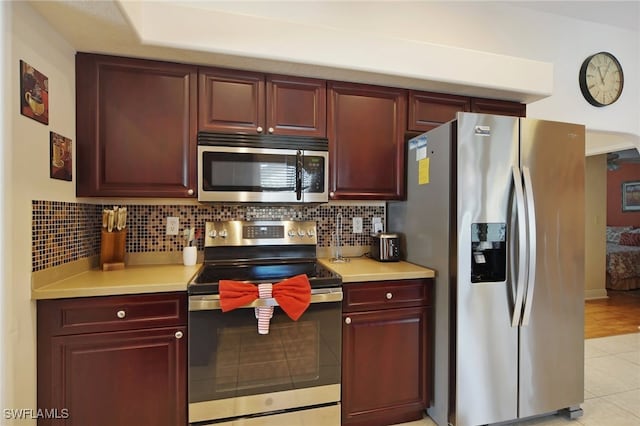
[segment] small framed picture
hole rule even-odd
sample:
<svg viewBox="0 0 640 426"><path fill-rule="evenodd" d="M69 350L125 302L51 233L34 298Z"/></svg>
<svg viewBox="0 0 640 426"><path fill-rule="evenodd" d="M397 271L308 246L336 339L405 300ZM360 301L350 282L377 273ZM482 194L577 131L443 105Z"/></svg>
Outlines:
<svg viewBox="0 0 640 426"><path fill-rule="evenodd" d="M622 183L622 211L640 211L640 181L631 181Z"/></svg>
<svg viewBox="0 0 640 426"><path fill-rule="evenodd" d="M43 74L24 61L20 60L20 108L21 114L47 125L49 121L48 90L48 78Z"/></svg>
<svg viewBox="0 0 640 426"><path fill-rule="evenodd" d="M50 132L50 177L56 179L71 181L72 179L72 140L54 132Z"/></svg>

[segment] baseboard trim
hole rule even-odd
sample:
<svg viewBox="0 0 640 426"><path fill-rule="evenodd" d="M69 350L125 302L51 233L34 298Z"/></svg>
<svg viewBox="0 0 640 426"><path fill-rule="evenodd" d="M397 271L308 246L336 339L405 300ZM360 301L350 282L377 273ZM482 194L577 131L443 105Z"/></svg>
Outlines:
<svg viewBox="0 0 640 426"><path fill-rule="evenodd" d="M605 299L608 298L607 292L606 289L591 289L589 290L585 290L585 300Z"/></svg>

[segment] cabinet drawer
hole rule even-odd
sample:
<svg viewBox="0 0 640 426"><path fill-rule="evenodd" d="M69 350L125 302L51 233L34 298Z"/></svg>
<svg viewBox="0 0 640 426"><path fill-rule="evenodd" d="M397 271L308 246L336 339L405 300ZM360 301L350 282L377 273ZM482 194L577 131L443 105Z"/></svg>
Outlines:
<svg viewBox="0 0 640 426"><path fill-rule="evenodd" d="M50 335L66 335L93 332L142 329L143 328L185 325L187 321L187 309L186 294L179 293L99 297L49 300L38 301L37 313L39 329Z"/></svg>
<svg viewBox="0 0 640 426"><path fill-rule="evenodd" d="M418 306L429 306L432 302L432 286L433 280L429 279L417 279L413 280L404 280L343 284L344 297L343 312L349 312Z"/></svg>

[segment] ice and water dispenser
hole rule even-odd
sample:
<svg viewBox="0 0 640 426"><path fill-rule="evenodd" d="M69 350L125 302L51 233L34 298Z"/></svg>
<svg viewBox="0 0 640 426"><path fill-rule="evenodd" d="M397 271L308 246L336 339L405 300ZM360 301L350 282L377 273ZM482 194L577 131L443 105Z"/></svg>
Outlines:
<svg viewBox="0 0 640 426"><path fill-rule="evenodd" d="M506 280L506 223L473 223L471 229L471 283L492 282L500 282Z"/></svg>

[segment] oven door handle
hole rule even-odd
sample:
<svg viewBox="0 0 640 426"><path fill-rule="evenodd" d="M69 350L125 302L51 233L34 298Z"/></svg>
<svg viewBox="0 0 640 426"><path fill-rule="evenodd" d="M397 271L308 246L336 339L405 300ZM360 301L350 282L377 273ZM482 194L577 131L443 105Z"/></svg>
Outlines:
<svg viewBox="0 0 640 426"><path fill-rule="evenodd" d="M215 295L198 295L189 297L189 311L221 310L220 298L219 293ZM311 304L322 303L339 302L343 300L343 293L341 288L330 288L328 289L313 289L311 292ZM267 298L265 299L257 299L251 303L242 306L238 309L245 308L265 307L274 306L280 306L275 298Z"/></svg>

